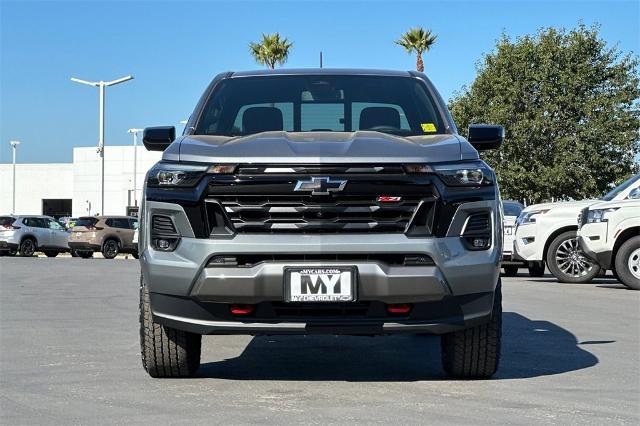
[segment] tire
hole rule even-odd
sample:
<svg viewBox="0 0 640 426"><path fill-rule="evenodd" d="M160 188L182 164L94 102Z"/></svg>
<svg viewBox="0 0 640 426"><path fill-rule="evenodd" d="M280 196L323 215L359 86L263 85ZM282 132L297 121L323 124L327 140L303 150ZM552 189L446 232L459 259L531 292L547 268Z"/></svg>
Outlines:
<svg viewBox="0 0 640 426"><path fill-rule="evenodd" d="M622 244L618 250L615 259L615 270L621 283L630 288L636 290L640 290L640 236L636 236L631 238Z"/></svg>
<svg viewBox="0 0 640 426"><path fill-rule="evenodd" d="M192 377L200 367L201 345L201 335L186 332L155 323L152 317L148 289L141 280L140 295L140 338L142 362L144 368L151 377L157 378L180 377Z"/></svg>
<svg viewBox="0 0 640 426"><path fill-rule="evenodd" d="M514 265L503 266L504 274L504 276L509 277L513 277L517 275L519 267Z"/></svg>
<svg viewBox="0 0 640 426"><path fill-rule="evenodd" d="M115 258L118 254L120 250L119 245L117 241L113 239L110 239L105 241L103 245L102 250L103 257L107 259L111 259Z"/></svg>
<svg viewBox="0 0 640 426"><path fill-rule="evenodd" d="M93 256L93 252L91 251L76 251L77 255L82 258L85 259L92 258Z"/></svg>
<svg viewBox="0 0 640 426"><path fill-rule="evenodd" d="M442 335L441 339L442 357L442 364L445 371L453 377L469 379L484 379L489 378L498 370L501 348L502 320L502 307L501 284L499 280L495 292L491 319L488 323L459 331Z"/></svg>
<svg viewBox="0 0 640 426"><path fill-rule="evenodd" d="M44 251L44 253L47 257L51 258L56 257L59 253L56 251Z"/></svg>
<svg viewBox="0 0 640 426"><path fill-rule="evenodd" d="M577 231L571 230L558 235L551 243L547 251L546 262L550 272L561 282L566 283L585 283L590 281L599 274L600 268L596 263L584 256L583 252L579 249L576 237Z"/></svg>
<svg viewBox="0 0 640 426"><path fill-rule="evenodd" d="M530 262L528 265L529 276L532 277L542 277L544 276L545 268L545 263L541 261L542 262Z"/></svg>
<svg viewBox="0 0 640 426"><path fill-rule="evenodd" d="M139 259L139 254L137 252L133 252L135 253L132 253L132 257L136 258L134 259Z"/></svg>
<svg viewBox="0 0 640 426"><path fill-rule="evenodd" d="M36 243L34 239L30 238L25 238L20 244L19 248L19 252L21 257L31 257L34 255L36 248Z"/></svg>
<svg viewBox="0 0 640 426"><path fill-rule="evenodd" d="M72 257L79 257L79 256L76 250L70 250L70 253Z"/></svg>

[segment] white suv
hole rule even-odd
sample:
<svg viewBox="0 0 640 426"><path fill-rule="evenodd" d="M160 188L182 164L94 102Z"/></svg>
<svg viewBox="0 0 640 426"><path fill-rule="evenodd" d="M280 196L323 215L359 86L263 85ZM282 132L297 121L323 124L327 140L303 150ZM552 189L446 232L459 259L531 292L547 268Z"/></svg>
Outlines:
<svg viewBox="0 0 640 426"><path fill-rule="evenodd" d="M68 231L52 217L39 215L27 216L4 216L0 217L0 251L4 254L14 255L17 251L22 257L32 257L36 251L41 251L48 257L54 257L63 252L69 252L68 239Z"/></svg>
<svg viewBox="0 0 640 426"><path fill-rule="evenodd" d="M612 270L618 279L625 285L636 290L640 290L640 189L635 189L629 196L628 200L598 203L584 209L580 217L580 228L578 232L578 242L584 253L596 262L603 268Z"/></svg>
<svg viewBox="0 0 640 426"><path fill-rule="evenodd" d="M531 205L524 210L518 218L514 246L516 257L530 262L545 261L551 273L561 282L588 282L600 272L600 266L584 254L578 245L576 237L578 226L578 217L582 209L601 201L618 201L626 199L632 191L640 187L640 175L635 175L611 191L600 200L589 200L551 203Z"/></svg>

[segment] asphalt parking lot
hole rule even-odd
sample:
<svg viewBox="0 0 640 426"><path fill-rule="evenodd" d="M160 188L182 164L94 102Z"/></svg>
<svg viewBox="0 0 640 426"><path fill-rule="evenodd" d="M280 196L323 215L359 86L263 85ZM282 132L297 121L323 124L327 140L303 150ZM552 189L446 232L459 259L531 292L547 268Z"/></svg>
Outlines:
<svg viewBox="0 0 640 426"><path fill-rule="evenodd" d="M121 259L33 258L0 258L0 424L242 424L329 423L462 424L636 424L640 422L640 292L627 290L612 279L600 279L586 285L559 284L550 276L534 279L523 276L503 279L504 307L504 346L501 367L495 379L480 382L448 380L441 369L438 337L429 336L355 337L258 337L240 336L206 337L203 342L202 366L197 379L153 380L141 368L138 338L138 261Z"/></svg>

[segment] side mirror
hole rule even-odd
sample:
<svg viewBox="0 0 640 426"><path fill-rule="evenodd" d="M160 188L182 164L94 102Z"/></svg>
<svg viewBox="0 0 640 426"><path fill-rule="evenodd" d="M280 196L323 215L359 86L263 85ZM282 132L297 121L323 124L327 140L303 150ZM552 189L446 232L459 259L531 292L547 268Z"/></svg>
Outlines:
<svg viewBox="0 0 640 426"><path fill-rule="evenodd" d="M175 139L175 127L171 126L162 126L160 127L149 127L144 129L143 136L143 143L146 149L150 151L164 151Z"/></svg>
<svg viewBox="0 0 640 426"><path fill-rule="evenodd" d="M640 199L640 187L639 187L630 191L630 192L627 197L627 199Z"/></svg>
<svg viewBox="0 0 640 426"><path fill-rule="evenodd" d="M503 142L505 133L503 126L497 125L488 125L474 124L469 126L468 131L468 140L471 145L479 151L499 148Z"/></svg>

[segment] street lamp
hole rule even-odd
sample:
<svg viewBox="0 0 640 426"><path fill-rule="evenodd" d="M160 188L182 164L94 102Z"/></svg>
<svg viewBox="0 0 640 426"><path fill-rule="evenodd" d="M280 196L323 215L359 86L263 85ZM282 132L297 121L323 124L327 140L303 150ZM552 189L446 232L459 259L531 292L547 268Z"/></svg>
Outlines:
<svg viewBox="0 0 640 426"><path fill-rule="evenodd" d="M20 141L14 140L9 142L12 148L13 168L13 182L12 205L12 214L15 214L15 204L16 182L16 151L17 147L20 143Z"/></svg>
<svg viewBox="0 0 640 426"><path fill-rule="evenodd" d="M134 78L133 76L127 76L108 82L101 81L97 82L91 82L71 77L71 81L92 86L99 88L100 97L99 110L99 139L98 152L101 158L101 214L104 215L104 169L105 171L104 162L104 121L105 99L105 87L111 86L128 81Z"/></svg>
<svg viewBox="0 0 640 426"><path fill-rule="evenodd" d="M144 131L144 129L134 128L128 129L128 133L133 134L134 153L133 168L133 182L134 202L134 206L137 206L137 148L137 134Z"/></svg>

